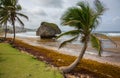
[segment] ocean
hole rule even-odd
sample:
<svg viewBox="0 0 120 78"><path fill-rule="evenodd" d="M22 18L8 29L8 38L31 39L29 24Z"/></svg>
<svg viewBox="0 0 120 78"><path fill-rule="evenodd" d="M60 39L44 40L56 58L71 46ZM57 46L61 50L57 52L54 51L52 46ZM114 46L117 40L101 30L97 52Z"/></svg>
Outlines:
<svg viewBox="0 0 120 78"><path fill-rule="evenodd" d="M41 38L39 36L36 36L36 32L24 32L24 33L16 33L16 35L17 37L23 37L24 38L28 37L28 39L32 37L32 38ZM102 40L102 46L103 46L103 48L115 48L117 46L110 41L110 40ZM55 40L55 42L60 42L60 43L68 39L71 38L70 36L65 36L60 38L61 39ZM108 35L108 36L120 36L120 33L112 33L110 32L110 33L102 33ZM75 44L75 45L82 45L82 43L81 44L79 40L77 40L71 43L71 44ZM96 52L93 52L91 53L90 51L89 54L92 54L93 53L93 54L98 54ZM111 54L107 54L106 52L104 52L105 55L104 56L106 56ZM88 46L91 46L91 44L89 43ZM51 40L47 40L50 41L51 44ZM74 47L74 45L72 45ZM53 43L53 40L52 40ZM38 43L40 43L38 42ZM106 54L105 53L106 53Z"/></svg>
<svg viewBox="0 0 120 78"><path fill-rule="evenodd" d="M21 37L39 37L37 36L36 36L36 32L32 32L34 31L30 32L26 32L20 33L16 33L16 36Z"/></svg>
<svg viewBox="0 0 120 78"><path fill-rule="evenodd" d="M38 36L36 36L36 32L25 32L23 33L17 33L16 36L19 37L25 37L23 38L27 37L31 38L29 37L38 38L40 37ZM102 40L103 42L103 46L107 48L108 47L115 47L115 45L107 45L107 46L104 44L108 44L113 43L109 41L111 40ZM62 42L71 38L71 36L64 36L62 37L57 40L58 42ZM120 36L120 33L116 32L118 33L113 33L109 32L111 33L103 33L101 34L106 34L108 36L114 36L112 37L116 36ZM81 41L79 40L75 40L77 41L72 42L72 44L83 44L79 42Z"/></svg>
<svg viewBox="0 0 120 78"><path fill-rule="evenodd" d="M16 33L16 36L21 37L38 37L40 36L36 36L36 32L25 32L21 33ZM120 36L120 32L118 33L119 32L115 33L111 33L110 31L110 33L106 32L108 33L105 32L101 34L106 34L108 36ZM70 36L65 36L68 37Z"/></svg>

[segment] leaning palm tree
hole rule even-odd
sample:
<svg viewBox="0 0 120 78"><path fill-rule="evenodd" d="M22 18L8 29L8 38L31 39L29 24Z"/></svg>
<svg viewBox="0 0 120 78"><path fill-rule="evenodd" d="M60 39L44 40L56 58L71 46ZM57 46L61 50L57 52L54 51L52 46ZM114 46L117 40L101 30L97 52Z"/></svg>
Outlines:
<svg viewBox="0 0 120 78"><path fill-rule="evenodd" d="M27 19L29 18L25 15L19 12L20 10L21 12L22 8L18 3L18 0L0 0L4 3L1 4L3 4L2 7L6 9L1 10L3 11L6 10L7 14L5 18L7 18L7 20L9 20L13 27L13 31L14 35L13 42L14 44L15 38L15 22L17 21L22 25L20 26L24 26L24 24L19 17L19 16L22 17L23 17ZM1 21L6 22L4 20Z"/></svg>
<svg viewBox="0 0 120 78"><path fill-rule="evenodd" d="M102 46L101 47L101 42L98 38L97 36L96 38L96 34L93 33L93 30L97 27L99 23L99 19L102 14L104 13L105 9L103 5L99 0L96 0L94 1L95 9L91 8L87 2L81 2L77 3L77 7L72 7L67 10L63 15L61 18L63 26L64 25L70 26L75 28L75 30L72 30L61 34L56 38L60 38L62 36L66 35L70 35L74 36L72 38L61 43L62 44L58 47L60 48L64 46L67 42L71 42L79 38L82 38L80 39L83 44L83 46L80 53L78 57L73 63L68 66L66 66L60 67L60 71L61 70L66 73L66 72L70 72L72 69L76 67L79 62L80 62L83 57L83 56L85 53L86 49L88 45L88 42L91 41L93 47L98 50L100 56L101 56Z"/></svg>

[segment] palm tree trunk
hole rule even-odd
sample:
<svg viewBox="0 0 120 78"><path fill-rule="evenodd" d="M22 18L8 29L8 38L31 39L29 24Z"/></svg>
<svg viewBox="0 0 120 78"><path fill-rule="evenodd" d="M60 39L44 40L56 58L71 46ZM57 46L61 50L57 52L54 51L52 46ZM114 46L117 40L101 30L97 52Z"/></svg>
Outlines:
<svg viewBox="0 0 120 78"><path fill-rule="evenodd" d="M5 31L5 39L6 41L7 33L7 23L5 23L5 28L6 26Z"/></svg>
<svg viewBox="0 0 120 78"><path fill-rule="evenodd" d="M74 69L78 64L81 60L82 59L87 47L88 42L86 40L85 42L81 51L81 52L76 60L71 64L70 65L65 67L65 66L59 68L62 72L67 73Z"/></svg>
<svg viewBox="0 0 120 78"><path fill-rule="evenodd" d="M16 34L15 29L15 23L14 22L12 23L13 27L13 31L14 35L13 40L13 44L15 41L15 36L16 38L15 32Z"/></svg>

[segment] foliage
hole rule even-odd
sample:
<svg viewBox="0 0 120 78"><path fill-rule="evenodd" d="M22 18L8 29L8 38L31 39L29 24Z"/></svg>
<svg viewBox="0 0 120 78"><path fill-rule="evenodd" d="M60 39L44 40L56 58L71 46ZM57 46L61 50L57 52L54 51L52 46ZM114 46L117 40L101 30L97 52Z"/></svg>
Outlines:
<svg viewBox="0 0 120 78"><path fill-rule="evenodd" d="M59 38L62 36L66 35L70 35L74 36L79 34L80 32L80 30L72 30L61 34L58 36L56 37Z"/></svg>
<svg viewBox="0 0 120 78"><path fill-rule="evenodd" d="M99 54L98 52L99 56L101 56L102 47L101 42L96 36L92 35L91 34L91 39L92 47L93 47L98 50Z"/></svg>
<svg viewBox="0 0 120 78"><path fill-rule="evenodd" d="M71 42L75 40L77 40L75 39L79 37L77 36L74 37L61 43L62 44L58 47L60 48L66 45L66 43Z"/></svg>

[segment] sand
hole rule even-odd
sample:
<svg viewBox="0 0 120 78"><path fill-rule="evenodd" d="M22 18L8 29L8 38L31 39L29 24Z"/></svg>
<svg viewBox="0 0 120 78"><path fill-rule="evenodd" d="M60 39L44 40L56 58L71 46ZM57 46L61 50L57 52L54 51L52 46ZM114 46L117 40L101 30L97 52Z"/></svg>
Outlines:
<svg viewBox="0 0 120 78"><path fill-rule="evenodd" d="M23 38L17 37L17 39L24 41L26 43L30 44L34 46L37 46L51 49L56 51L57 52L64 54L70 55L73 56L78 56L81 50L82 46L82 44L71 44L69 43L64 47L60 49L58 49L58 48L60 44L60 42L55 40L46 39L42 40L38 37L39 38ZM107 45L113 45L114 47L108 48L104 48L104 50L102 54L102 57L100 57L98 56L98 52L95 50L89 45L86 52L84 56L85 59L89 59L97 61L103 63L108 63L113 65L120 66L120 59L119 61L120 57L120 46L118 45L119 46L115 48L115 47L116 46L110 43L107 43ZM120 41L117 41L117 45L119 42Z"/></svg>
<svg viewBox="0 0 120 78"><path fill-rule="evenodd" d="M81 50L82 46L82 44L73 44L69 43L64 47L60 49L58 49L59 45L60 45L60 41L58 40L44 39L45 40L38 38L40 37L16 37L16 39L22 40L22 41L31 45L36 46L47 48L54 50L57 52L64 54L70 55L73 56L78 56ZM98 52L90 46L90 43L89 45L86 52L84 56L85 59L89 59L94 60L99 62L112 64L118 66L120 66L120 59L119 61L120 57L120 37L116 37L117 39L116 41L114 37L113 40L117 43L117 47L113 44L110 42L104 43L105 46L108 45L106 49L105 47L104 50L102 54L102 57L100 57L98 56ZM105 42L107 41L102 41Z"/></svg>

